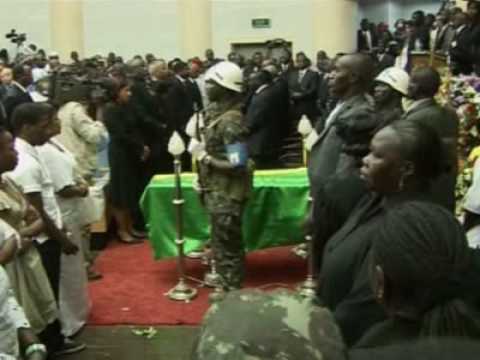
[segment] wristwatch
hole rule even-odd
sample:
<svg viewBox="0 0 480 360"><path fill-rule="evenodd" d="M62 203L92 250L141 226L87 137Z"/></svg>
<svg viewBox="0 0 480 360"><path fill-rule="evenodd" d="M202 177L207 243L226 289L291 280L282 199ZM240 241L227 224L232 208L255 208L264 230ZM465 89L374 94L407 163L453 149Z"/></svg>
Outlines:
<svg viewBox="0 0 480 360"><path fill-rule="evenodd" d="M35 343L28 346L25 351L25 357L27 358L32 354L36 352L40 352L44 354L47 354L47 350L45 345L39 343Z"/></svg>

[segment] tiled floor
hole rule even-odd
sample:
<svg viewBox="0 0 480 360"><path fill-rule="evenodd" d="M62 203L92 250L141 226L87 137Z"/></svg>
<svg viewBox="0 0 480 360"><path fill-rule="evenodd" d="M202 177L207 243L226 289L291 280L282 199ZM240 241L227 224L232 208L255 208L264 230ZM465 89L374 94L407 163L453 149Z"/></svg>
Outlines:
<svg viewBox="0 0 480 360"><path fill-rule="evenodd" d="M196 327L180 326L156 327L157 333L152 339L148 339L142 336L135 335L131 332L138 327L122 326L115 326L113 327L103 326L101 327L88 327L75 339L86 343L88 347L85 351L78 354L63 357L62 359L69 360L159 360L188 360L191 348L198 330Z"/></svg>

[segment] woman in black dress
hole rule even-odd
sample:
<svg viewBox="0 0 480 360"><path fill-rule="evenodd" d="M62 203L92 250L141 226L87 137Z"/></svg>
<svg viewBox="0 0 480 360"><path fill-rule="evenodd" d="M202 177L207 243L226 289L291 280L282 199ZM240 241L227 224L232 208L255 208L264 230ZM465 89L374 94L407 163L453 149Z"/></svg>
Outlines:
<svg viewBox="0 0 480 360"><path fill-rule="evenodd" d="M133 215L137 210L142 191L142 177L138 175L143 171L143 164L148 158L150 150L143 140L136 120L134 111L129 102L131 94L128 83L121 80L119 81L112 81L106 84L107 92L111 100L104 109L104 121L110 137L109 148L108 150L111 176L109 190L110 199L113 209L113 214L117 224L119 241L130 243L138 242L134 236L142 237L133 229Z"/></svg>
<svg viewBox="0 0 480 360"><path fill-rule="evenodd" d="M356 345L357 349L367 349L383 347L404 343L410 343L420 339L458 337L476 339L480 339L480 316L476 303L479 294L477 270L472 266L475 254L469 249L464 230L453 214L438 205L412 201L393 208L384 216L377 229L378 233L373 242L371 254L370 270L375 298L386 310L388 319L372 327Z"/></svg>
<svg viewBox="0 0 480 360"><path fill-rule="evenodd" d="M412 201L423 201L429 203L428 192L431 182L446 170L447 166L441 159L442 147L439 137L429 128L416 123L404 122L397 122L381 130L373 137L370 154L364 158L361 173L371 193L362 198L342 226L327 242L324 247L319 278L319 286L317 294L322 304L332 310L348 346L355 344L371 326L384 320L387 315L384 309L377 303L371 287L369 262L372 244L379 235L378 229L386 213Z"/></svg>

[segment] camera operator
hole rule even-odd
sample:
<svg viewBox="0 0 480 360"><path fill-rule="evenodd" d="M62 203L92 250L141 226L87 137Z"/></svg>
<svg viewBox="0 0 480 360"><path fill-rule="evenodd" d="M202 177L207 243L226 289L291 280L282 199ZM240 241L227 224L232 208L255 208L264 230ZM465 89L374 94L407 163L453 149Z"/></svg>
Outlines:
<svg viewBox="0 0 480 360"><path fill-rule="evenodd" d="M96 121L89 116L87 111L91 98L91 94L95 87L94 83L83 82L72 77L71 79L61 79L57 81L71 81L71 87L63 93L57 94L57 100L60 107L58 113L58 118L60 119L62 127L58 140L74 155L78 165L79 174L88 181L92 179L95 168L95 159L98 145L105 140L107 133L103 123ZM61 88L62 84L56 88Z"/></svg>
<svg viewBox="0 0 480 360"><path fill-rule="evenodd" d="M93 101L92 93L96 91L98 86L94 83L77 79L72 74L63 72L56 81L64 83L56 86L57 91L63 89L67 90L62 93L56 93L56 101L60 107L57 115L61 123L61 133L54 138L60 143L73 155L76 161L78 174L86 183L93 184L94 173L97 168L97 151L101 144L105 143L108 136L107 131L102 122L96 121L90 117L87 110ZM94 258L90 251L90 232L85 230L82 234L82 240L83 244L82 249L86 263L86 269L89 280L93 280L101 278L101 274L97 273L93 267ZM82 219L87 223L87 219Z"/></svg>

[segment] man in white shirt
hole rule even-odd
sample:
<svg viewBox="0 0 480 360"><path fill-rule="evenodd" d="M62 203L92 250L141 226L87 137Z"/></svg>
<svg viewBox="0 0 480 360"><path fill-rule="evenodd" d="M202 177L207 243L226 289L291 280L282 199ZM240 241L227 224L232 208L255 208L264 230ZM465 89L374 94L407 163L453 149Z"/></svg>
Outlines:
<svg viewBox="0 0 480 360"><path fill-rule="evenodd" d="M40 214L46 226L45 233L37 237L36 242L39 251L56 298L58 298L58 278L60 270L59 265L60 253L73 254L79 250L62 230L63 224L60 210L58 206L48 168L42 160L36 147L45 144L55 133L56 110L48 104L34 103L20 105L15 111L13 118L14 128L17 136L15 147L19 154L19 161L15 170L9 174L22 188L28 199Z"/></svg>
<svg viewBox="0 0 480 360"><path fill-rule="evenodd" d="M375 37L371 29L370 23L367 19L363 19L360 24L360 28L357 33L357 52L370 52L377 46L377 42Z"/></svg>
<svg viewBox="0 0 480 360"><path fill-rule="evenodd" d="M38 250L48 278L57 302L59 298L60 266L60 257L62 252L68 255L77 253L79 249L69 238L63 229L62 216L55 197L54 189L47 164L43 162L37 147L45 144L52 136L56 135L58 127L56 111L51 105L44 103L27 103L16 107L12 117L12 123L16 136L15 147L19 154L17 167L9 175L15 182L21 186L26 197L39 213L45 226L45 231L36 238L34 243ZM84 344L74 342L66 338L59 343L60 348L56 349L56 355L78 352L85 348Z"/></svg>
<svg viewBox="0 0 480 360"><path fill-rule="evenodd" d="M56 137L60 142L64 146L73 154L78 165L78 170L81 176L89 181L93 178L96 167L96 157L98 146L105 141L108 136L106 129L102 122L93 120L87 113L86 105L79 101L72 101L65 104L59 109L58 116L61 122L61 133Z"/></svg>

